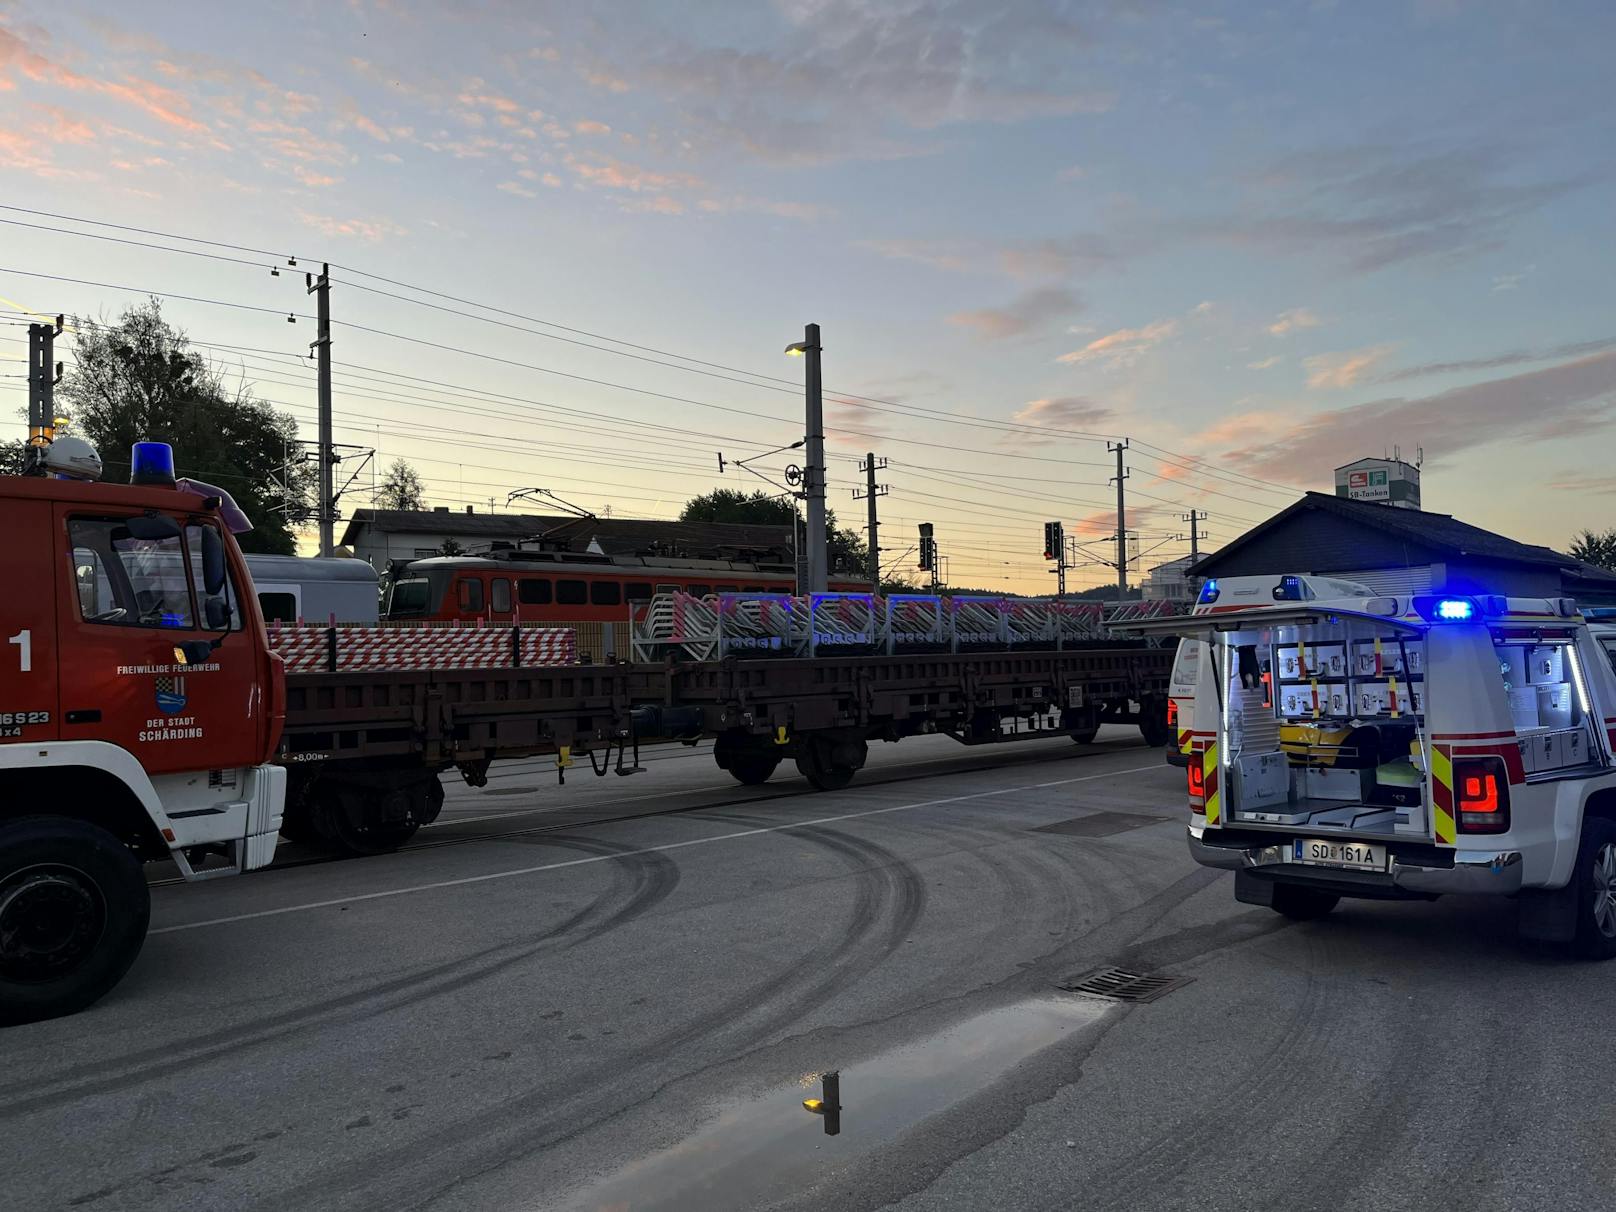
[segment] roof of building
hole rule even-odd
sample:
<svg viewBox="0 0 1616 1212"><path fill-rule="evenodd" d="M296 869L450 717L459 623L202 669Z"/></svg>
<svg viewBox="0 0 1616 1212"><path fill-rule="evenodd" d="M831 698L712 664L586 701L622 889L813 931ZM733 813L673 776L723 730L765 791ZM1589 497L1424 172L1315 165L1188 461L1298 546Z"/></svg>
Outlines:
<svg viewBox="0 0 1616 1212"><path fill-rule="evenodd" d="M1147 568L1147 576L1160 573L1179 575L1186 573L1192 564L1196 562L1192 557L1185 555ZM1202 559L1210 559L1211 552L1198 558Z"/></svg>
<svg viewBox="0 0 1616 1212"><path fill-rule="evenodd" d="M1461 521L1450 515L1353 500L1310 491L1302 499L1224 546L1220 551L1201 560L1191 572L1198 577L1217 575L1220 565L1304 513L1317 512L1382 533L1406 545L1410 564L1462 559L1567 570L1592 583L1616 585L1616 576L1545 546L1526 544Z"/></svg>
<svg viewBox="0 0 1616 1212"><path fill-rule="evenodd" d="M657 546L691 552L724 549L760 551L789 551L793 544L792 526L671 521L656 519L610 518L581 519L571 516L440 511L357 509L348 521L342 537L343 544L354 545L365 527L385 533L419 533L456 538L468 546L533 539L565 527L561 534L575 551L585 551L593 540L606 555L631 554Z"/></svg>

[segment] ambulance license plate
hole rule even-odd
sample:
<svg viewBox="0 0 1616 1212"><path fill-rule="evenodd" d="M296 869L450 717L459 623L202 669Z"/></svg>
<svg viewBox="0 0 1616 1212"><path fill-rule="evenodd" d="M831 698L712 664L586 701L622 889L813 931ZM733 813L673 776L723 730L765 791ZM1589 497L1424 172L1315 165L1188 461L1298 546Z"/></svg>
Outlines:
<svg viewBox="0 0 1616 1212"><path fill-rule="evenodd" d="M1363 843L1309 839L1298 839L1293 842L1293 860L1301 864L1369 871L1385 871L1387 867L1387 853L1385 847Z"/></svg>

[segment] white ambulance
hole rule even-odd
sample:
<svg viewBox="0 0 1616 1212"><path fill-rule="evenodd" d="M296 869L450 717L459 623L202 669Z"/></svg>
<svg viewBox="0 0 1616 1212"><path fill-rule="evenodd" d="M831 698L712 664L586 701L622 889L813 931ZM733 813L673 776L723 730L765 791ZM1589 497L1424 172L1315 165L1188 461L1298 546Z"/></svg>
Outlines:
<svg viewBox="0 0 1616 1212"><path fill-rule="evenodd" d="M1378 596L1360 585L1288 575L1206 584L1193 616L1127 625L1136 634L1180 634L1188 694L1175 685L1179 755L1187 761L1191 853L1202 864L1236 871L1236 898L1303 919L1328 913L1343 896L1422 900L1448 893L1517 895L1523 937L1567 942L1585 958L1616 957L1616 627L1591 627L1571 600L1454 595Z"/></svg>

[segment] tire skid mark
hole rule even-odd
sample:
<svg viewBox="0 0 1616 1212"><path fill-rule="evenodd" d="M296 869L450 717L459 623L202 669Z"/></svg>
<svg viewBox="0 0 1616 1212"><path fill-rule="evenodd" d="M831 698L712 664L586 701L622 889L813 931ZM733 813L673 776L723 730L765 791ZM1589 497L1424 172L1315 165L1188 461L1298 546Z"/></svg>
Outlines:
<svg viewBox="0 0 1616 1212"><path fill-rule="evenodd" d="M690 805L652 808L641 811L591 816L584 809L563 821L507 830L492 830L464 836L444 836L406 844L388 855L374 856L312 855L272 864L268 871L287 871L333 863L356 862L531 835L544 835L573 828L625 822L663 816L696 815L715 806L766 804L814 797L824 794L812 788L785 788L763 793L748 793L743 786L735 786L728 797ZM873 771L871 777L855 784L856 789L869 789L934 779L1039 766L1057 762L1150 752L1137 743L1110 741L1076 751L1010 755L996 763L957 766L941 771L918 768L971 760L967 756L945 759L927 759L906 764L893 763L891 776L883 773L887 766ZM715 795L716 788L706 787L666 793L666 798ZM168 878L149 882L151 887L181 886L188 882L181 878ZM511 811L511 817L563 810L549 808ZM451 829L457 824L451 818L436 828Z"/></svg>
<svg viewBox="0 0 1616 1212"><path fill-rule="evenodd" d="M912 866L885 847L826 825L795 830L790 837L811 841L841 860L855 880L847 901L847 919L836 942L820 945L787 963L777 975L763 979L692 1022L662 1033L625 1056L565 1077L567 1092L578 1091L582 1104L544 1084L457 1123L442 1126L429 1138L348 1162L338 1162L298 1186L277 1193L256 1206L264 1210L372 1207L391 1210L421 1205L514 1159L563 1142L654 1098L665 1087L707 1067L706 1061L650 1090L634 1085L634 1073L647 1062L675 1054L728 1029L735 1033L725 1042L725 1051L736 1055L761 1045L830 998L857 982L897 950L919 922L926 900L924 881ZM409 1171L433 1158L425 1177Z"/></svg>
<svg viewBox="0 0 1616 1212"><path fill-rule="evenodd" d="M1314 1081L1329 1089L1330 1076L1311 1066L1306 1083L1284 1081L1286 1059L1303 1052L1312 1063L1331 1056L1332 1050L1322 1046L1328 1037L1326 985L1314 976L1310 959L1305 986L1295 1010L1270 1048L1248 1064L1236 1080L1196 1104L1187 1104L1161 1132L1141 1142L1137 1151L1109 1165L1086 1181L1086 1209L1132 1211L1144 1200L1156 1206L1178 1202L1189 1194L1175 1187L1186 1171L1201 1165L1229 1166L1228 1149L1220 1134L1203 1130L1206 1123L1215 1122L1232 1107L1240 1108L1240 1134L1250 1139L1260 1139L1268 1132L1297 1121L1289 1114L1295 1105L1317 1097Z"/></svg>
<svg viewBox="0 0 1616 1212"><path fill-rule="evenodd" d="M0 1100L0 1122L89 1096L113 1093L150 1080L193 1069L197 1064L237 1054L240 1049L273 1042L300 1031L344 1026L488 980L542 952L574 946L612 931L650 910L673 891L680 879L676 863L663 852L635 853L632 847L595 839L551 835L545 843L591 854L622 854L621 860L605 866L613 875L612 885L570 916L533 937L505 941L466 956L248 1024L160 1045L119 1059L112 1074L107 1061L100 1061L24 1082L8 1084Z"/></svg>

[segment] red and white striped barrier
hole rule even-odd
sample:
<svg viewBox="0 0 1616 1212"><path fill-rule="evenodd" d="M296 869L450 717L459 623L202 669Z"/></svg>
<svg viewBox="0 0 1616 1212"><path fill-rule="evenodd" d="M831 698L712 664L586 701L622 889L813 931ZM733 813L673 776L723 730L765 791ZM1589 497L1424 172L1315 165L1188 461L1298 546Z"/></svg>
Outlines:
<svg viewBox="0 0 1616 1212"><path fill-rule="evenodd" d="M513 667L513 641L511 628L403 628L348 626L270 626L269 646L283 657L288 672L318 672L332 669L332 635L335 631L335 669L339 671L367 671L397 669L450 669L507 668ZM521 667L576 664L577 660L576 632L569 628L520 628Z"/></svg>

